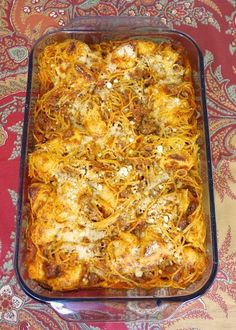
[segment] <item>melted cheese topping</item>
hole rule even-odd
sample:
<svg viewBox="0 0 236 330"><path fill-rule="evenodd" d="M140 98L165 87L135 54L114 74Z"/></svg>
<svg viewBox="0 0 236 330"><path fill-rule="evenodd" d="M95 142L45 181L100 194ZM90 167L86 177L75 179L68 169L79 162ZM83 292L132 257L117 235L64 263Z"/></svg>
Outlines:
<svg viewBox="0 0 236 330"><path fill-rule="evenodd" d="M196 110L189 62L181 46L167 43L158 44L148 41L134 40L102 43L90 46L75 40L66 40L46 47L39 57L40 94L34 112L34 123L35 149L29 156L29 196L31 215L27 232L28 242L27 265L30 278L59 291L88 287L130 288L139 287L145 288L166 287L184 288L201 277L206 267L205 226L202 209L202 183L199 175Z"/></svg>

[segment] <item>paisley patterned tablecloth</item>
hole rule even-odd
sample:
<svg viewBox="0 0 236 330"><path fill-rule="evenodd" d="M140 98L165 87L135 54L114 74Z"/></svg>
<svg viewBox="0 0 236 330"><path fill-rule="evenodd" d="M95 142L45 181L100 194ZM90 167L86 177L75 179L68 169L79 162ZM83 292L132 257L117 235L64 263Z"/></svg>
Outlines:
<svg viewBox="0 0 236 330"><path fill-rule="evenodd" d="M236 325L236 227L235 223L236 209L236 54L236 0L162 0L158 1L148 0L114 0L108 1L84 0L0 0L0 197L0 329L64 329L80 329L87 330L116 329L120 330L131 329L141 330L168 329L235 329ZM74 17L83 15L125 15L156 16L170 27L186 32L194 38L200 46L204 54L208 112L210 126L218 235L219 255L219 266L216 280L208 292L201 298L178 309L171 317L158 322L137 322L114 324L110 323L82 324L64 321L48 307L32 300L21 291L14 275L13 259L15 240L15 226L19 160L21 145L22 121L25 101L28 55L34 40L47 31L67 24Z"/></svg>

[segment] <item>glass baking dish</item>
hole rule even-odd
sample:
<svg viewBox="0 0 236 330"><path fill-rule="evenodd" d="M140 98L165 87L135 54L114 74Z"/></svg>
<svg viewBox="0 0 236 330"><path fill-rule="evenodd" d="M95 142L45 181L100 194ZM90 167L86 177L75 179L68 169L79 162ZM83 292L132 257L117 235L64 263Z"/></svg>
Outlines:
<svg viewBox="0 0 236 330"><path fill-rule="evenodd" d="M182 303L201 296L209 287L215 278L217 267L217 250L213 187L211 166L209 132L204 83L204 71L203 58L198 46L189 36L177 31L170 30L160 24L157 18L145 17L84 17L73 20L70 25L63 29L49 33L39 39L34 46L30 55L29 64L27 92L25 110L20 171L20 179L17 218L17 235L15 259L15 267L17 278L24 292L34 299L50 304L57 313L67 320L72 320L84 322L88 321L97 322L132 321L140 319L162 319L168 316ZM106 40L139 39L145 39L157 42L166 41L179 41L185 49L190 60L193 71L193 77L198 113L198 123L201 134L199 141L200 151L200 168L203 184L203 195L204 213L207 229L207 243L208 264L207 269L202 279L185 289L160 288L147 291L143 289L128 290L110 289L82 289L72 292L53 292L43 288L27 277L24 260L25 252L25 237L27 225L28 210L27 199L27 156L34 146L34 142L32 134L33 118L32 113L38 93L37 64L38 54L48 45L56 41L62 41L68 38L79 39L89 44ZM138 307L141 302L142 308Z"/></svg>

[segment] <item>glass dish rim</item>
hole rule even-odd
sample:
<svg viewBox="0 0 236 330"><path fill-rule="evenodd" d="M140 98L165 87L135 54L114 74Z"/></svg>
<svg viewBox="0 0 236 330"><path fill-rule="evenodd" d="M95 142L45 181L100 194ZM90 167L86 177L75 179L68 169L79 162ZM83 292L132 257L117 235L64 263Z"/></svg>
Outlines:
<svg viewBox="0 0 236 330"><path fill-rule="evenodd" d="M213 183L211 159L209 128L206 101L206 94L204 78L204 62L202 52L194 39L187 34L177 30L166 28L148 26L151 30L165 34L174 33L179 35L189 40L195 47L197 51L199 60L200 72L201 99L204 124L205 142L207 161L209 197L210 218L211 228L212 250L212 261L213 259L212 269L208 279L203 286L193 293L178 296L162 297L143 296L127 297L98 297L94 298L86 297L81 298L77 297L48 297L36 293L27 286L20 274L18 259L19 253L19 243L21 224L21 216L23 193L23 182L25 166L27 135L31 93L31 86L33 71L33 56L36 46L45 38L61 33L78 33L95 32L98 30L91 28L81 29L69 27L66 27L49 32L41 36L34 44L29 56L28 73L26 95L24 118L21 149L21 154L19 174L19 183L17 207L16 241L14 261L14 266L16 277L23 291L29 296L34 299L44 303L61 302L85 302L126 301L124 302L139 300L156 300L158 304L163 301L183 302L196 299L204 294L211 286L216 276L218 261L215 212ZM142 26L140 27L130 27L130 30L134 31L147 26ZM108 17L102 17L99 19L112 19L109 15ZM98 32L107 31L106 29L102 29Z"/></svg>

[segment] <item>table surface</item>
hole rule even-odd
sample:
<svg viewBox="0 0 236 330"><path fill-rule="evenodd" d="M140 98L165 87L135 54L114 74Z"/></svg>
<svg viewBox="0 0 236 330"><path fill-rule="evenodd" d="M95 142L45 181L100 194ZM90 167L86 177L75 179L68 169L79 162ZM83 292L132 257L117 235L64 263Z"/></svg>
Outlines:
<svg viewBox="0 0 236 330"><path fill-rule="evenodd" d="M1 0L0 13L0 178L1 211L0 216L0 329L82 329L86 330L115 329L134 329L138 330L151 329L235 329L236 319L236 228L235 223L236 201L236 60L236 0L191 0L183 1L121 0L103 1L93 0L79 1ZM187 33L196 40L204 54L207 100L212 153L219 254L219 265L216 280L208 292L202 297L180 308L169 318L161 321L112 324L99 323L93 324L81 324L63 321L47 306L33 301L22 292L17 283L14 273L13 261L15 240L15 227L19 161L21 149L21 138L27 75L28 54L34 41L41 35L50 29L55 29L68 23L72 17L82 15L153 15L159 17L161 21L171 27Z"/></svg>

